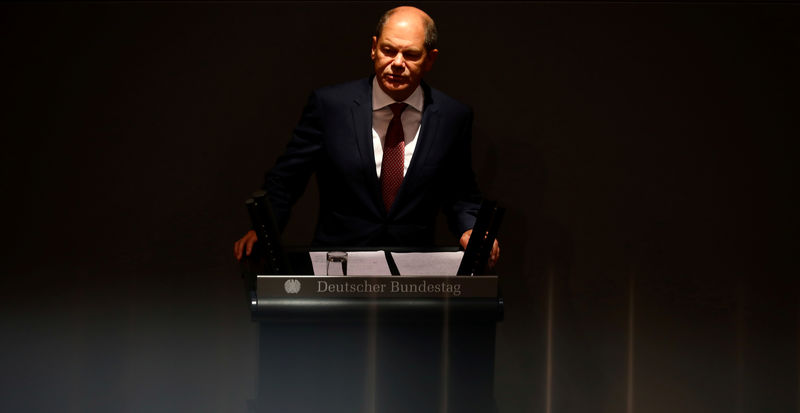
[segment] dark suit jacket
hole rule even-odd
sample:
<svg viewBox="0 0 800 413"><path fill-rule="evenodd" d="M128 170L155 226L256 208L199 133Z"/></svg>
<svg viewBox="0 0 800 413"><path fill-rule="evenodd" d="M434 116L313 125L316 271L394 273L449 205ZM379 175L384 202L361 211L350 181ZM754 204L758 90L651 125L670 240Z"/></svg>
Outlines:
<svg viewBox="0 0 800 413"><path fill-rule="evenodd" d="M316 172L319 189L320 207L314 243L320 245L361 246L425 246L433 244L436 215L440 209L444 211L451 231L458 236L473 226L481 198L476 186L471 164L471 131L473 118L471 109L437 90L422 84L425 97L419 140L410 164L391 210L386 212L381 199L381 191L374 158L371 127L372 121L372 77L353 82L319 89L312 93L285 152L266 176L264 188L268 193L280 230L284 228L289 218L290 208L302 194L312 173Z"/></svg>

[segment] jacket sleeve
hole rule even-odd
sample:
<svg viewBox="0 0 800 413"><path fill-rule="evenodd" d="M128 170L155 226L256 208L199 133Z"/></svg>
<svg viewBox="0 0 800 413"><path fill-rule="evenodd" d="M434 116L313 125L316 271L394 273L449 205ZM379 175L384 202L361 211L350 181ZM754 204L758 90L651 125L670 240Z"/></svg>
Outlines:
<svg viewBox="0 0 800 413"><path fill-rule="evenodd" d="M283 155L278 158L275 165L265 176L264 188L271 203L279 229L283 231L289 220L291 208L305 191L311 175L315 172L322 147L323 130L320 112L320 103L316 93L312 93L304 109L300 120L294 131Z"/></svg>
<svg viewBox="0 0 800 413"><path fill-rule="evenodd" d="M473 112L470 110L464 120L454 149L455 168L451 187L444 201L443 210L446 215L449 229L456 237L460 237L465 231L473 228L482 199L482 196L478 188L472 166L472 152L471 148L472 137Z"/></svg>

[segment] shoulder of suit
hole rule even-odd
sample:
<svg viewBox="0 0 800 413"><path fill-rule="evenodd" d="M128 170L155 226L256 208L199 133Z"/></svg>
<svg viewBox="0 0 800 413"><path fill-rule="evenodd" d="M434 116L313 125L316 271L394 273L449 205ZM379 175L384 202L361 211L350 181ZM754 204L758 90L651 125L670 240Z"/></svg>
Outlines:
<svg viewBox="0 0 800 413"><path fill-rule="evenodd" d="M369 95L371 90L370 78L365 78L357 80L339 84L322 87L313 92L321 99L333 102L350 102L356 99L362 98Z"/></svg>
<svg viewBox="0 0 800 413"><path fill-rule="evenodd" d="M426 85L426 93L430 92L430 101L437 106L440 110L458 113L472 113L472 108L469 106L439 90Z"/></svg>

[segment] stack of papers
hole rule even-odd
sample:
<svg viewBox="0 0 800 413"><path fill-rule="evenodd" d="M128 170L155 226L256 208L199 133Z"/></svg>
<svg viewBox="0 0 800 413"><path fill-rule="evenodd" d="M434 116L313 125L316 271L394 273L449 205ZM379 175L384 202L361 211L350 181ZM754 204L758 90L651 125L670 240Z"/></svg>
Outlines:
<svg viewBox="0 0 800 413"><path fill-rule="evenodd" d="M433 275L437 276L448 275L456 275L463 256L463 251L457 251L453 252L429 252L399 253L393 252L392 257L396 264L401 275L414 276Z"/></svg>

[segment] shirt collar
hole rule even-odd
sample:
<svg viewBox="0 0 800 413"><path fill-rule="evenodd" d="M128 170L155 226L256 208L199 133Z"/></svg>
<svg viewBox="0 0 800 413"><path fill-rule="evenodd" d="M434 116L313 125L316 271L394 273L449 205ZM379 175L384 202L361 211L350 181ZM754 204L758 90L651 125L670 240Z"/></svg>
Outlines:
<svg viewBox="0 0 800 413"><path fill-rule="evenodd" d="M372 88L372 105L373 111L379 110L391 104L395 103L395 100L393 99L380 88L376 77L373 77ZM406 99L402 101L422 113L424 98L424 94L421 87L417 86L413 93Z"/></svg>

